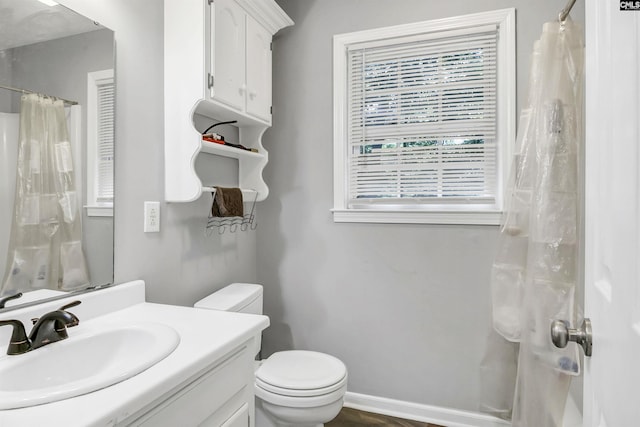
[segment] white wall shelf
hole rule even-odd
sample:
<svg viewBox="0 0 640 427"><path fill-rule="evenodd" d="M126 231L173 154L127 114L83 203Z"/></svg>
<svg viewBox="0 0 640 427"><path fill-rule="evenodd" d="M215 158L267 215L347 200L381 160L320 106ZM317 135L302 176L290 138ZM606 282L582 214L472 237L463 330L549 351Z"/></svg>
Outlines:
<svg viewBox="0 0 640 427"><path fill-rule="evenodd" d="M262 153L249 151L229 146L206 141L201 141L201 148L200 152L218 155L220 156L238 159L252 158L259 159L264 159L266 156Z"/></svg>
<svg viewBox="0 0 640 427"><path fill-rule="evenodd" d="M237 126L241 127L248 126L259 126L270 127L271 123L249 115L243 112L234 109L220 102L210 99L203 99L198 102L193 113L208 117L213 117L222 121L226 121L237 120Z"/></svg>
<svg viewBox="0 0 640 427"><path fill-rule="evenodd" d="M264 74L271 76L270 47L266 53L264 46L269 46L271 36L280 29L294 23L273 0L220 0L210 4L205 0L164 0L165 26L164 54L165 82L164 92L165 98L165 198L167 202L188 202L197 200L205 192L210 192L216 183L203 183L195 170L195 159L201 152L210 155L238 159L238 184L247 200L253 200L257 191L257 201L262 201L268 196L269 190L262 176L262 172L268 161L268 153L262 145L262 135L271 125L270 107L265 106L265 96L270 106L271 86L270 79L254 89L245 85L241 88L246 105L239 107L226 103L215 91L229 91L224 78L217 78L213 86L208 83L216 77L210 74L219 68L224 61L215 62L216 46L225 44L215 40L216 24L228 24L221 14L217 17L216 12L221 12L225 5L240 8L247 21L251 20L252 24L242 28L249 28L261 36L255 38L247 29L248 39L260 39L256 42L259 49L252 45L252 51L246 51L247 67L254 68L249 53L255 51L261 59L257 63L269 67ZM219 144L202 141L201 134L194 128L194 118L196 114L221 122L235 120L239 131L239 143L248 148L257 149L258 153ZM264 33L269 35L269 43L265 45ZM214 62L218 64L218 68L213 67ZM261 102L254 106L256 100Z"/></svg>
<svg viewBox="0 0 640 427"><path fill-rule="evenodd" d="M246 202L252 202L254 199L256 195L256 191L251 189L241 189L242 193L243 199ZM203 187L202 188L202 193L212 193L216 191L215 187L211 187L205 186Z"/></svg>

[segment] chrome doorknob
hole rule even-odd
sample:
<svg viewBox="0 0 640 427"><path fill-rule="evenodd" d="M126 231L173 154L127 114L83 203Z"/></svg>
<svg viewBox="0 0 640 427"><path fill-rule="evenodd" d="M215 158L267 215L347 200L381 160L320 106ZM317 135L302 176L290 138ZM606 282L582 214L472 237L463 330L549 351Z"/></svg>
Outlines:
<svg viewBox="0 0 640 427"><path fill-rule="evenodd" d="M570 340L571 341L575 342L583 348L585 356L590 357L592 354L592 332L590 319L585 318L582 323L581 327L578 329L570 329L564 321L558 320L554 320L551 325L551 337L554 345L559 348L565 348Z"/></svg>

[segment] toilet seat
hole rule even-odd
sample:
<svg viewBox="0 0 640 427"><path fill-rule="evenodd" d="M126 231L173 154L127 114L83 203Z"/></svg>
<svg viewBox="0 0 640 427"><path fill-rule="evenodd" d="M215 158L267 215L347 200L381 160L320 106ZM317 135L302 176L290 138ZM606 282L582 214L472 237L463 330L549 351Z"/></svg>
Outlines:
<svg viewBox="0 0 640 427"><path fill-rule="evenodd" d="M346 390L347 378L347 371L345 366L338 358L319 352L294 350L275 353L263 362L255 374L255 388L256 396L277 405L297 407L310 407L330 404L342 398Z"/></svg>
<svg viewBox="0 0 640 427"><path fill-rule="evenodd" d="M327 354L311 351L294 350L274 353L268 359L264 360L259 368L255 373L257 384L264 389L278 394L290 396L315 396L329 393L341 387L346 380L347 371L345 365L338 359Z"/></svg>
<svg viewBox="0 0 640 427"><path fill-rule="evenodd" d="M294 396L290 396L274 393L264 389L257 384L254 385L255 396L260 399L275 405L294 408L310 408L319 407L332 404L342 399L345 395L347 385L345 376L345 380L341 387L327 394L306 397Z"/></svg>
<svg viewBox="0 0 640 427"><path fill-rule="evenodd" d="M304 390L285 388L266 383L258 378L256 378L255 384L262 389L269 392L285 396L294 397L309 397L325 395L341 388L346 383L347 379L345 375L342 380L335 384L323 388Z"/></svg>

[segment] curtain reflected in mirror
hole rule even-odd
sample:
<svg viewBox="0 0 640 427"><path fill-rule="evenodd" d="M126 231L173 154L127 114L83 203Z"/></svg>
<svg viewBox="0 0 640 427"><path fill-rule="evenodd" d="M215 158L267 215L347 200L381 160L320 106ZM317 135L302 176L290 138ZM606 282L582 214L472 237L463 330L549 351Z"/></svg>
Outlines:
<svg viewBox="0 0 640 427"><path fill-rule="evenodd" d="M36 0L0 0L3 22L0 28L0 298L23 292L23 297L6 302L9 307L113 282L113 196L115 91L114 72L114 32L60 5L49 6Z"/></svg>
<svg viewBox="0 0 640 427"><path fill-rule="evenodd" d="M82 243L81 219L79 215L76 173L64 105L64 101L38 94L24 94L21 99L19 118L18 154L14 204L5 276L2 286L2 294L15 293L30 289L48 289L75 290L90 285Z"/></svg>

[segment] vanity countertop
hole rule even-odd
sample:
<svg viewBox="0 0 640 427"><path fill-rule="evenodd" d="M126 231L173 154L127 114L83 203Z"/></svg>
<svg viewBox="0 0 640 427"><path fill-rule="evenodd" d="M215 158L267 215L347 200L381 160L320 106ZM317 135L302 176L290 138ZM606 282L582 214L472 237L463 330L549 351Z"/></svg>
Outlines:
<svg viewBox="0 0 640 427"><path fill-rule="evenodd" d="M102 426L112 426L154 403L158 399L196 377L214 362L248 341L270 324L267 316L223 312L135 301L132 305L83 321L79 305L77 313L82 322L77 327L69 329L69 340L73 339L74 333L91 328L107 328L125 323L154 322L166 324L175 329L180 336L180 342L174 351L164 359L134 377L97 391L65 400L24 408L0 411L0 427L42 426ZM84 310L89 310L97 301L88 303ZM121 290L126 291L126 285L119 285ZM141 282L136 282L132 288L139 287ZM86 300L92 300L97 297L93 295ZM106 297L110 292L103 291ZM139 290L134 289L135 293L140 294Z"/></svg>

